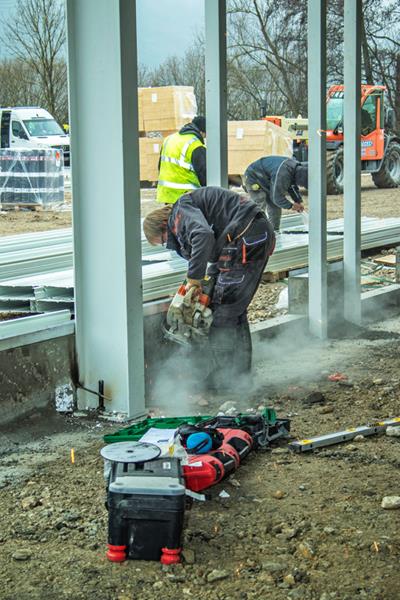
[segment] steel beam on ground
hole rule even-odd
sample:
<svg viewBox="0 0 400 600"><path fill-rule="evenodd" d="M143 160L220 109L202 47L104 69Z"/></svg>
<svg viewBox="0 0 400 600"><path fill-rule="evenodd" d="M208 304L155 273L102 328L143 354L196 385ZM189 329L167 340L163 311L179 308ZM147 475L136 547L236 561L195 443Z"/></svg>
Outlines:
<svg viewBox="0 0 400 600"><path fill-rule="evenodd" d="M361 323L361 199L360 189L361 185L361 168L360 119L361 67L361 45L360 26L362 15L362 0L344 0L344 113L343 117L344 129L344 275L344 313L345 319L356 324Z"/></svg>
<svg viewBox="0 0 400 600"><path fill-rule="evenodd" d="M205 36L206 40L205 49L206 97L207 139L207 185L228 187L227 160L227 91L226 68L226 0L205 0Z"/></svg>
<svg viewBox="0 0 400 600"><path fill-rule="evenodd" d="M326 197L326 141L325 137L326 123L326 103L325 99L326 89L326 0L308 0L308 103L309 125L309 271L309 325L311 333L321 338L327 338L327 220Z"/></svg>
<svg viewBox="0 0 400 600"><path fill-rule="evenodd" d="M67 11L71 136L76 303L76 340L79 374L82 385L97 391L99 380L105 380L105 394L111 398L110 410L123 412L132 417L144 414L144 363L139 172L136 27L136 2L132 0L67 0ZM79 406L97 406L97 397L80 390Z"/></svg>

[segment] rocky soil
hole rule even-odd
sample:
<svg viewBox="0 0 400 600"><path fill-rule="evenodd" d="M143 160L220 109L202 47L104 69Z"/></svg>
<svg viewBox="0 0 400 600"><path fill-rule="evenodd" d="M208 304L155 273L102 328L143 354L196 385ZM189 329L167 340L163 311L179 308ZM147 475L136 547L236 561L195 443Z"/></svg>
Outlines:
<svg viewBox="0 0 400 600"><path fill-rule="evenodd" d="M288 452L285 441L267 451L252 454L232 478L213 488L211 501L194 503L184 531L184 564L163 569L159 564L130 561L114 565L106 560L107 514L104 505L103 465L99 454L103 434L118 427L102 421L61 416L39 415L2 432L0 439L1 472L0 559L1 600L141 600L191 598L198 600L396 600L399 596L400 510L381 508L382 497L399 495L400 438L384 436L363 439L302 455ZM358 338L314 343L303 339L280 338L255 347L256 365L252 390L227 397L243 409L261 404L274 406L280 415L292 418L292 436L302 438L399 415L400 376L399 319L360 332ZM208 396L206 412L214 412L225 398ZM339 371L348 377L340 383L328 381L328 375ZM190 412L205 411L203 398ZM70 448L75 448L75 464L70 463ZM229 495L225 499L218 496L222 489ZM181 405L181 414L190 408Z"/></svg>
<svg viewBox="0 0 400 600"><path fill-rule="evenodd" d="M118 565L106 560L107 513L104 507L103 467L99 452L104 434L118 428L95 418L87 419L50 414L34 416L0 432L0 477L1 499L0 524L0 600L174 600L184 598L199 600L396 600L400 597L399 542L400 509L385 509L380 505L384 496L399 496L400 438L384 436L363 439L302 455L289 453L285 441L264 452L253 453L233 477L212 489L212 500L193 504L184 533L184 563L175 567L161 568L160 564L129 561ZM302 438L399 415L400 382L399 319L368 330L360 330L355 339L333 340L322 343L291 334L255 346L254 353L257 363L247 392L222 397L188 395L187 402L174 407L175 414L215 412L223 400L230 400L243 410L261 405L275 406L279 415L292 418L292 436ZM0 235L70 226L70 212L14 212L0 213ZM398 216L399 190L377 190L363 177L363 213L372 216ZM262 283L252 305L249 318L254 322L285 311L275 306L285 283ZM328 218L342 217L343 199L329 198ZM143 191L143 213L153 208L154 189ZM328 381L328 374L343 372L347 378L341 382ZM171 396L160 411L166 415L175 399ZM75 452L75 462L71 464L71 447Z"/></svg>

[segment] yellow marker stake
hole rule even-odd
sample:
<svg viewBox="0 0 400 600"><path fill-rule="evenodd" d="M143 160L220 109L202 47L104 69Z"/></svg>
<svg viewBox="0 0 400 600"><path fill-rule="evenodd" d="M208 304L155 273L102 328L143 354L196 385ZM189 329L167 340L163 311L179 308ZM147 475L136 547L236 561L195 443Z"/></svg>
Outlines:
<svg viewBox="0 0 400 600"><path fill-rule="evenodd" d="M72 465L73 464L75 463L75 453L74 448L71 448L70 453L70 457Z"/></svg>

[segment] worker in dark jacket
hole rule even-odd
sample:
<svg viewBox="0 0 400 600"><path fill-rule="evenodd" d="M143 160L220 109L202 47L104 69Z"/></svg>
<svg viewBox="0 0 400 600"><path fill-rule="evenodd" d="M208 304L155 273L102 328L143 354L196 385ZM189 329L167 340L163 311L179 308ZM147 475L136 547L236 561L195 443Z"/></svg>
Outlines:
<svg viewBox="0 0 400 600"><path fill-rule="evenodd" d="M179 132L172 134L165 139L162 145L159 164L159 178L157 188L157 201L161 203L174 203L183 194L206 185L206 150L204 140L206 129L206 122L205 117L195 116L192 121L181 128Z"/></svg>
<svg viewBox="0 0 400 600"><path fill-rule="evenodd" d="M244 188L250 195L251 199L259 205L263 210L267 210L268 216L273 225L275 231L279 232L282 208L289 209L299 212L304 211L299 186L308 188L308 163L300 163L296 159L279 156L267 156L259 159L248 166L244 174L243 180ZM288 193L291 200L286 197Z"/></svg>
<svg viewBox="0 0 400 600"><path fill-rule="evenodd" d="M187 288L195 286L201 293L201 281L208 273L216 278L211 304L213 319L209 338L215 367L208 380L209 388L220 389L235 381L237 375L251 371L251 341L247 315L247 309L257 289L268 258L273 252L275 241L273 229L264 212L248 196L217 187L205 187L182 196L173 207L166 206L150 213L144 220L143 229L148 241L153 245L165 243L167 248L174 250L188 261Z"/></svg>

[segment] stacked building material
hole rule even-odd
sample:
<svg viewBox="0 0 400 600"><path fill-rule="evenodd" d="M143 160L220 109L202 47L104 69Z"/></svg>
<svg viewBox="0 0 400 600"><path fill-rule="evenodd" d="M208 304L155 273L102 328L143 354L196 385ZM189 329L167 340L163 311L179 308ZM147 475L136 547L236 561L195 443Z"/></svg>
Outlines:
<svg viewBox="0 0 400 600"><path fill-rule="evenodd" d="M242 175L249 164L261 157L271 155L292 156L292 139L288 132L272 123L265 120L257 121L232 121L228 122L228 171L229 175Z"/></svg>
<svg viewBox="0 0 400 600"><path fill-rule="evenodd" d="M141 137L139 140L140 166L140 181L146 181L153 182L158 179L158 165L160 156L161 146L163 141L163 137Z"/></svg>
<svg viewBox="0 0 400 600"><path fill-rule="evenodd" d="M197 105L193 87L191 86L166 86L164 87L159 87L139 88L139 127L142 123L142 131L147 133L155 131L168 133L176 131L191 120L197 113Z"/></svg>
<svg viewBox="0 0 400 600"><path fill-rule="evenodd" d="M14 207L53 207L64 203L64 172L63 153L59 149L49 148L44 149L20 148L16 149L4 148L0 150L0 204L1 208Z"/></svg>
<svg viewBox="0 0 400 600"><path fill-rule="evenodd" d="M12 236L0 239L0 311L29 312L53 311L68 308L73 312L74 300L74 287L72 265L72 233L70 229L56 231ZM143 301L148 302L167 298L175 293L186 273L187 263L173 252L149 245L142 234L142 257ZM278 237L275 251L267 265L267 272L278 272L308 266L308 234L303 232L303 223L300 215L287 215L282 220L282 228L293 233L282 233ZM400 218L379 219L364 217L362 223L361 247L364 249L392 245L400 244ZM336 219L328 223L327 251L329 260L340 259L343 255L343 219ZM57 268L57 264L64 263L69 264Z"/></svg>
<svg viewBox="0 0 400 600"><path fill-rule="evenodd" d="M168 135L177 131L197 114L197 105L193 86L166 86L160 87L138 88L138 108L139 114L138 119L139 127L140 175L141 181L155 182L158 178L158 161L163 139Z"/></svg>

